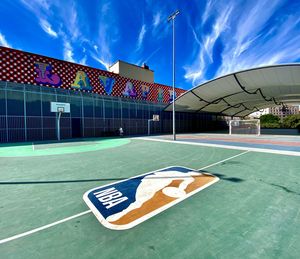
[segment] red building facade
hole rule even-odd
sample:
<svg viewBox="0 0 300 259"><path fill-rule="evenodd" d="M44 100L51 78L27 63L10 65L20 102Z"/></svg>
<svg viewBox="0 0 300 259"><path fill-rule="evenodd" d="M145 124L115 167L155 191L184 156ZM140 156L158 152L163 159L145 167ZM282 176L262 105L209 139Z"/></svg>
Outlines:
<svg viewBox="0 0 300 259"><path fill-rule="evenodd" d="M110 72L81 65L55 59L39 55L33 54L4 47L0 47L0 81L4 81L43 86L50 87L67 89L73 91L91 92L103 95L107 95L149 101L159 103L169 103L172 99L172 87L155 83L150 83L127 78L121 76ZM186 91L176 88L175 91L175 96L178 96Z"/></svg>

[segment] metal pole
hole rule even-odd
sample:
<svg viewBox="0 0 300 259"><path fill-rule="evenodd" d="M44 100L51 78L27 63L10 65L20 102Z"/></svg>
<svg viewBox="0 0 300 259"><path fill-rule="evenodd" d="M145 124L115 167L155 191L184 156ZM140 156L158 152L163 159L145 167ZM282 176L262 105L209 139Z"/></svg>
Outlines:
<svg viewBox="0 0 300 259"><path fill-rule="evenodd" d="M41 107L40 105L41 111L41 130L42 140L44 140L44 134L43 129L44 131L44 126L43 117L44 119L43 114L43 93L41 87L40 88L40 95Z"/></svg>
<svg viewBox="0 0 300 259"><path fill-rule="evenodd" d="M150 134L150 125L151 121L152 121L154 120L150 119L148 121L148 137Z"/></svg>
<svg viewBox="0 0 300 259"><path fill-rule="evenodd" d="M172 102L173 100L172 107L172 112L173 130L173 138L174 142L176 139L176 135L175 120L175 19L176 17L179 13L178 9L177 11L176 11L168 17L168 21L171 21L172 19L173 38L173 91Z"/></svg>
<svg viewBox="0 0 300 259"><path fill-rule="evenodd" d="M60 135L60 124L61 112L59 112L57 120L57 138L59 142L61 140Z"/></svg>
<svg viewBox="0 0 300 259"><path fill-rule="evenodd" d="M173 115L173 138L174 142L176 139L175 122L175 23L174 25L175 21L176 20L172 19L173 29L173 97L172 95L173 103L172 108L173 112L172 117Z"/></svg>
<svg viewBox="0 0 300 259"><path fill-rule="evenodd" d="M84 110L84 106L82 93L80 93L81 97L81 105L82 109L81 110L82 114L81 119L82 117L82 126L81 124L82 132L82 136L80 137L85 137L85 132L84 128L85 126L84 119L85 121Z"/></svg>
<svg viewBox="0 0 300 259"><path fill-rule="evenodd" d="M27 114L26 105L27 107L26 102L26 98L25 85L23 85L23 95L24 101L23 99L24 103L24 125L25 133L24 131L25 135L25 141L27 141Z"/></svg>
<svg viewBox="0 0 300 259"><path fill-rule="evenodd" d="M8 122L8 108L7 97L8 99L7 92L7 83L6 81L5 94L5 100L6 114L5 118L6 122L6 139L8 143L9 141L9 137Z"/></svg>

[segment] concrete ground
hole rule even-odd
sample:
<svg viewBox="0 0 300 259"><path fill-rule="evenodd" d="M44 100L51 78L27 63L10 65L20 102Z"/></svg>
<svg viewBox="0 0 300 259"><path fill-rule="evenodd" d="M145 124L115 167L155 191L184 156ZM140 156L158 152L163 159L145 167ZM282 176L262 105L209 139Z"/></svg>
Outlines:
<svg viewBox="0 0 300 259"><path fill-rule="evenodd" d="M125 139L91 140L68 143L39 143L40 147L33 143L0 146L0 258L6 258L299 258L300 250L300 172L300 156L267 153L225 148L194 145L124 138ZM104 228L89 209L81 197L87 190L122 179L145 173L173 165L189 167L213 174L221 178L218 182L187 199L129 230L118 231Z"/></svg>

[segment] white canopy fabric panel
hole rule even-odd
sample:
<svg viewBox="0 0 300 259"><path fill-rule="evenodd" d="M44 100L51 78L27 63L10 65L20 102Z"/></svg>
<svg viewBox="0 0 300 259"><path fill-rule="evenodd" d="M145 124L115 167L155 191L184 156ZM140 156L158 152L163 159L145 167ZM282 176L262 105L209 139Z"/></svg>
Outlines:
<svg viewBox="0 0 300 259"><path fill-rule="evenodd" d="M230 116L245 116L260 109L273 106L280 105L300 103L300 64L284 64L265 67L261 67L238 72L226 75L221 77L204 83L186 92L175 100L176 111L189 112L210 112ZM167 111L172 111L172 105L170 104L164 109Z"/></svg>

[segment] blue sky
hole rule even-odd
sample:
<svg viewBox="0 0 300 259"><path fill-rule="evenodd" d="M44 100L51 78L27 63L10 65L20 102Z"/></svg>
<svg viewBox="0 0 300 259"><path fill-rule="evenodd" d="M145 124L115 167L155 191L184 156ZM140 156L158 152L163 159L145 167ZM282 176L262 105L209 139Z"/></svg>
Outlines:
<svg viewBox="0 0 300 259"><path fill-rule="evenodd" d="M171 24L167 22L167 17L178 8L180 13L176 20L176 40L177 44L176 53L176 85L181 88L188 89L205 81L232 72L253 67L274 64L300 62L300 0L261 0L257 1L209 0L166 0L162 1L148 0L35 0L0 0L0 45L14 48L103 69L120 59L140 66L145 61L155 72L155 81L163 84L172 85L172 29Z"/></svg>

